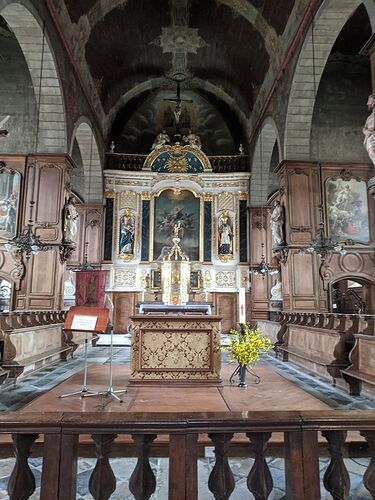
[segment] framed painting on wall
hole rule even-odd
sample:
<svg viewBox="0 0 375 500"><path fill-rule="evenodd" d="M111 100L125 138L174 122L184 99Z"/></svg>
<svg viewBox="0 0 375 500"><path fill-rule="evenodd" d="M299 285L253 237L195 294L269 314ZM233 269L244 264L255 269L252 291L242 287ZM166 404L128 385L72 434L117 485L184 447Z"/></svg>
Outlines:
<svg viewBox="0 0 375 500"><path fill-rule="evenodd" d="M15 237L17 233L17 226L20 191L21 177L20 173L6 167L0 167L0 238L7 239L11 239Z"/></svg>
<svg viewBox="0 0 375 500"><path fill-rule="evenodd" d="M167 254L173 244L172 241L173 229L176 223L180 222L181 229L179 235L181 240L179 244L184 253L188 256L190 260L199 260L200 238L200 199L194 195L191 191L185 190L178 190L166 189L154 200L154 225L153 260L162 260Z"/></svg>
<svg viewBox="0 0 375 500"><path fill-rule="evenodd" d="M343 241L349 240L355 242L368 243L370 239L368 213L367 186L365 181L353 179L347 180L340 178L335 179L329 178L326 183L327 208L329 231L332 240Z"/></svg>

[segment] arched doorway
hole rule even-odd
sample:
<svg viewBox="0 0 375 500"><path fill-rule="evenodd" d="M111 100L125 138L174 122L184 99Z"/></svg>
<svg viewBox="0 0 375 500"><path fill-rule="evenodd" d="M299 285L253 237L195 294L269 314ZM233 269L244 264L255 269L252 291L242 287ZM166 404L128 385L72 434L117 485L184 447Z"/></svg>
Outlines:
<svg viewBox="0 0 375 500"><path fill-rule="evenodd" d="M374 314L375 310L375 283L370 282L356 277L348 277L332 283L331 292L331 308L332 312L346 314L344 313L355 314Z"/></svg>

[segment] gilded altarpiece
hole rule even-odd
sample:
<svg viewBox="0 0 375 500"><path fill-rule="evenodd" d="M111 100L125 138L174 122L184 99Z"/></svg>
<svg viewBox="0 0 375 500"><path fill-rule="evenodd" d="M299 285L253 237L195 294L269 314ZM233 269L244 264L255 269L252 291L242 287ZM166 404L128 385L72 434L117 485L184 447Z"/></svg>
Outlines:
<svg viewBox="0 0 375 500"><path fill-rule="evenodd" d="M161 262L172 246L171 231L175 223L181 224L180 243L181 249L188 255L191 266L191 284L189 302L214 302L214 294L227 293L238 294L240 289L249 290L247 262L240 258L240 244L239 239L240 203L246 202L250 173L217 174L208 169L195 173L165 171L159 172L145 168L141 171L105 171L106 196L113 200L112 260L105 262L103 268L110 269L110 290L115 293L134 292L137 302L157 302L162 300L160 282ZM227 321L232 327L239 319L239 306L237 313ZM242 247L247 245L247 235L242 234Z"/></svg>

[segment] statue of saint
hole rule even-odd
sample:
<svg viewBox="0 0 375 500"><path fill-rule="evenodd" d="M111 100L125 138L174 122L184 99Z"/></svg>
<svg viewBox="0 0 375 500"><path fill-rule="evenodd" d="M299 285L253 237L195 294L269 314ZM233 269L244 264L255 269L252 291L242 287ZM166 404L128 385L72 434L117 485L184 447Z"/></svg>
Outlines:
<svg viewBox="0 0 375 500"><path fill-rule="evenodd" d="M273 241L275 246L282 246L284 242L283 230L284 218L284 212L282 207L279 201L276 201L270 217L270 226L272 234Z"/></svg>
<svg viewBox="0 0 375 500"><path fill-rule="evenodd" d="M232 243L233 239L233 235L229 213L225 212L220 216L219 220L218 233L219 237L218 246L218 251L219 255L227 255L233 253L233 245Z"/></svg>
<svg viewBox="0 0 375 500"><path fill-rule="evenodd" d="M160 133L159 133L154 142L152 145L151 150L158 149L170 142L170 138L168 134L167 134L165 130L164 130Z"/></svg>
<svg viewBox="0 0 375 500"><path fill-rule="evenodd" d="M276 300L282 300L282 284L277 277L276 282L273 286L270 291L271 297L271 299Z"/></svg>
<svg viewBox="0 0 375 500"><path fill-rule="evenodd" d="M134 250L134 243L135 223L133 215L129 212L125 212L120 221L120 227L119 250L120 254L133 254Z"/></svg>
<svg viewBox="0 0 375 500"><path fill-rule="evenodd" d="M375 124L374 120L375 96L372 94L369 95L367 103L368 109L371 113L366 120L365 124L362 131L365 136L364 141L364 145L371 160L375 167Z"/></svg>
<svg viewBox="0 0 375 500"><path fill-rule="evenodd" d="M64 241L68 243L75 243L75 236L77 232L77 225L79 214L76 208L73 196L69 198L64 208Z"/></svg>
<svg viewBox="0 0 375 500"><path fill-rule="evenodd" d="M188 135L183 136L183 141L189 145L190 146L197 149L201 149L202 143L201 145L201 140L199 136L193 133L192 132L190 129Z"/></svg>

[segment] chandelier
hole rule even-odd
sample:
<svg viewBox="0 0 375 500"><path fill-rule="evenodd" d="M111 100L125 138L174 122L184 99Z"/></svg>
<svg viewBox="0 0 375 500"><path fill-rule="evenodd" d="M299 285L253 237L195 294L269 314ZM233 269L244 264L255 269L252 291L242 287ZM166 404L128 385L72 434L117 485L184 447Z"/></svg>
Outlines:
<svg viewBox="0 0 375 500"><path fill-rule="evenodd" d="M271 275L278 274L278 269L272 267L266 262L264 252L264 243L261 243L262 254L261 257L260 263L251 272L255 275L261 275L263 279L267 274Z"/></svg>
<svg viewBox="0 0 375 500"><path fill-rule="evenodd" d="M43 244L40 240L40 237L36 235L33 231L33 225L32 216L33 206L35 203L34 201L30 201L30 218L28 222L26 230L21 234L17 237L10 240L5 244L5 250L10 253L17 251L25 254L27 260L31 255L35 255L39 253L39 251L46 251L51 249L51 247Z"/></svg>
<svg viewBox="0 0 375 500"><path fill-rule="evenodd" d="M324 223L322 218L321 221L318 236L306 247L301 249L299 252L300 255L305 255L306 252L312 254L314 253L318 255L323 263L329 253L333 252L337 252L344 256L347 252L346 250L338 241L333 241L330 237L326 237L324 233Z"/></svg>

